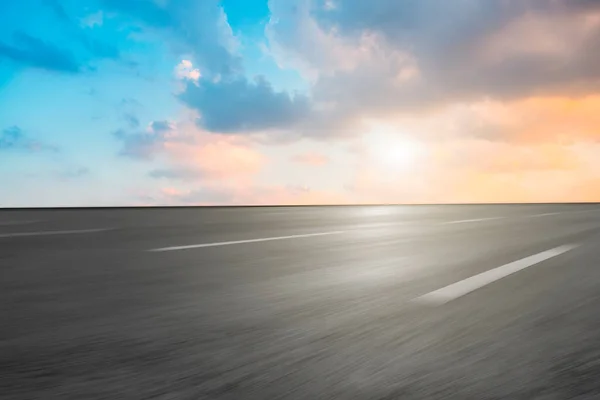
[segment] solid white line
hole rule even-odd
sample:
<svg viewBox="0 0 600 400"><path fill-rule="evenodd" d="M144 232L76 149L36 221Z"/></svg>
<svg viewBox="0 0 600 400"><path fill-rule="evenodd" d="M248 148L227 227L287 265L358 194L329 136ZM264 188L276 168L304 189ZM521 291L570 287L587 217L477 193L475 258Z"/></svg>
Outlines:
<svg viewBox="0 0 600 400"><path fill-rule="evenodd" d="M465 220L461 220L444 222L441 224L454 224L471 223L487 221L502 219L507 218L505 217L489 217L487 218L471 219Z"/></svg>
<svg viewBox="0 0 600 400"><path fill-rule="evenodd" d="M536 254L510 263L471 277L440 289L429 293L415 299L416 302L434 305L441 305L456 299L487 285L529 267L540 263L569 251L579 246L577 245L565 245Z"/></svg>
<svg viewBox="0 0 600 400"><path fill-rule="evenodd" d="M110 228L99 228L97 229L74 230L54 231L48 231L28 232L16 233L0 234L0 238L24 237L31 236L38 236L59 235L78 234L93 233L105 231L112 229Z"/></svg>
<svg viewBox="0 0 600 400"><path fill-rule="evenodd" d="M262 238L245 240L222 242L211 243L191 245L168 247L149 250L147 251L154 252L161 252L183 250L200 248L211 247L224 246L238 244L253 243L271 241L294 239L299 238L303 238L323 236L341 234L346 232L344 231L335 231L331 232L304 234L276 237Z"/></svg>

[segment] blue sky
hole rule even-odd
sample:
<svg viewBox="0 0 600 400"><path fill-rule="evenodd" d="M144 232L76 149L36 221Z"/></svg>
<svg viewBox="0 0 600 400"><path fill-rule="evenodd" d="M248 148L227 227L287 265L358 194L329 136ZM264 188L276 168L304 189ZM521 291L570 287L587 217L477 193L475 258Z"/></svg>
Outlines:
<svg viewBox="0 0 600 400"><path fill-rule="evenodd" d="M64 206L303 203L521 201L599 200L600 190L595 158L589 152L597 145L600 109L598 93L600 57L589 57L600 36L600 7L593 2L542 1L520 2L459 0L452 2L393 0L26 0L0 2L0 206ZM551 191L542 182L553 182L559 187Z"/></svg>

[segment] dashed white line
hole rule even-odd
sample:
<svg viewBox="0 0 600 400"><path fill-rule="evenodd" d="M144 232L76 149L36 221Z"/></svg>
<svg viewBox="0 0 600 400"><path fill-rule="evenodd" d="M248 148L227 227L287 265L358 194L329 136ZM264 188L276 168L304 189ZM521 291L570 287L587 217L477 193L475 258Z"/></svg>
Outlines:
<svg viewBox="0 0 600 400"><path fill-rule="evenodd" d="M442 225L460 224L469 223L473 223L489 221L502 219L517 218L534 218L552 216L567 214L586 213L592 212L596 212L600 211L600 209L593 209L591 210L569 211L544 213L538 214L518 216L508 216L488 217L482 218L461 220L442 222Z"/></svg>
<svg viewBox="0 0 600 400"><path fill-rule="evenodd" d="M335 231L331 232L327 232L295 235L263 238L234 241L210 243L192 245L176 246L147 250L151 252L161 252L182 250L202 248L223 246L239 244L263 242L304 238L324 236L343 234L346 231Z"/></svg>
<svg viewBox="0 0 600 400"><path fill-rule="evenodd" d="M415 302L433 305L441 305L456 299L494 282L524 269L565 253L579 246L577 245L564 245L504 265L466 279L424 295L414 300Z"/></svg>
<svg viewBox="0 0 600 400"><path fill-rule="evenodd" d="M15 233L0 234L0 238L24 237L33 236L43 236L58 235L81 234L93 233L111 230L113 228L98 228L96 229L73 230L51 231L25 232Z"/></svg>
<svg viewBox="0 0 600 400"><path fill-rule="evenodd" d="M535 218L536 217L541 217L557 215L564 214L563 212L554 212L550 213L547 213L531 215L529 217Z"/></svg>
<svg viewBox="0 0 600 400"><path fill-rule="evenodd" d="M488 218L469 219L465 220L461 220L444 222L441 224L454 224L471 223L488 221L495 220L504 219L507 217L486 217Z"/></svg>

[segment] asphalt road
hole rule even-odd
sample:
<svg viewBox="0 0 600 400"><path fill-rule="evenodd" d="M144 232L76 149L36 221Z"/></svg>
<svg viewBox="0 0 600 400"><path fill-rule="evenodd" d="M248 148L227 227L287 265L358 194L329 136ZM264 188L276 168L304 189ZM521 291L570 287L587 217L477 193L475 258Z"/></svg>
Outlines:
<svg viewBox="0 0 600 400"><path fill-rule="evenodd" d="M0 399L266 399L600 399L600 204L581 205L443 206L171 209L49 210L0 211Z"/></svg>

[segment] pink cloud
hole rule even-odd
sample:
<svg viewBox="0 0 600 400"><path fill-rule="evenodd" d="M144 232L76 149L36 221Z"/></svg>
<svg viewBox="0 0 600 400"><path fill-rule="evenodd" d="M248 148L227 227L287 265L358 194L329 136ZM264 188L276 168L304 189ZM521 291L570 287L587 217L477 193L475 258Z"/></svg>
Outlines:
<svg viewBox="0 0 600 400"><path fill-rule="evenodd" d="M294 205L331 204L345 204L351 202L345 195L332 191L314 190L306 187L280 186L264 186L259 188L248 188L242 191L241 195L242 204L268 205L269 204Z"/></svg>
<svg viewBox="0 0 600 400"><path fill-rule="evenodd" d="M323 154L315 153L304 153L296 155L291 160L297 163L314 166L321 166L325 165L329 163L329 157Z"/></svg>
<svg viewBox="0 0 600 400"><path fill-rule="evenodd" d="M192 123L182 123L172 126L168 135L163 135L161 142L154 147L154 151L167 166L153 171L150 175L158 178L175 179L191 181L200 180L205 181L251 181L267 162L266 158L258 151L254 147L252 142L244 137L220 135L208 133L199 129Z"/></svg>
<svg viewBox="0 0 600 400"><path fill-rule="evenodd" d="M204 179L217 179L221 180L236 179L247 179L260 171L266 161L264 156L243 142L237 142L231 138L214 136L197 143L165 143L166 154L173 165L197 172L198 176Z"/></svg>
<svg viewBox="0 0 600 400"><path fill-rule="evenodd" d="M160 190L161 194L166 196L169 197L177 197L182 195L183 193L182 191L172 187L165 187Z"/></svg>
<svg viewBox="0 0 600 400"><path fill-rule="evenodd" d="M198 206L223 205L302 205L325 204L346 204L352 202L350 198L334 191L313 190L307 187L300 187L276 185L240 184L225 184L213 183L199 186L193 189L183 190L167 187L159 189L156 193L144 196L147 199L152 199L152 201L146 200L146 204L194 205Z"/></svg>

